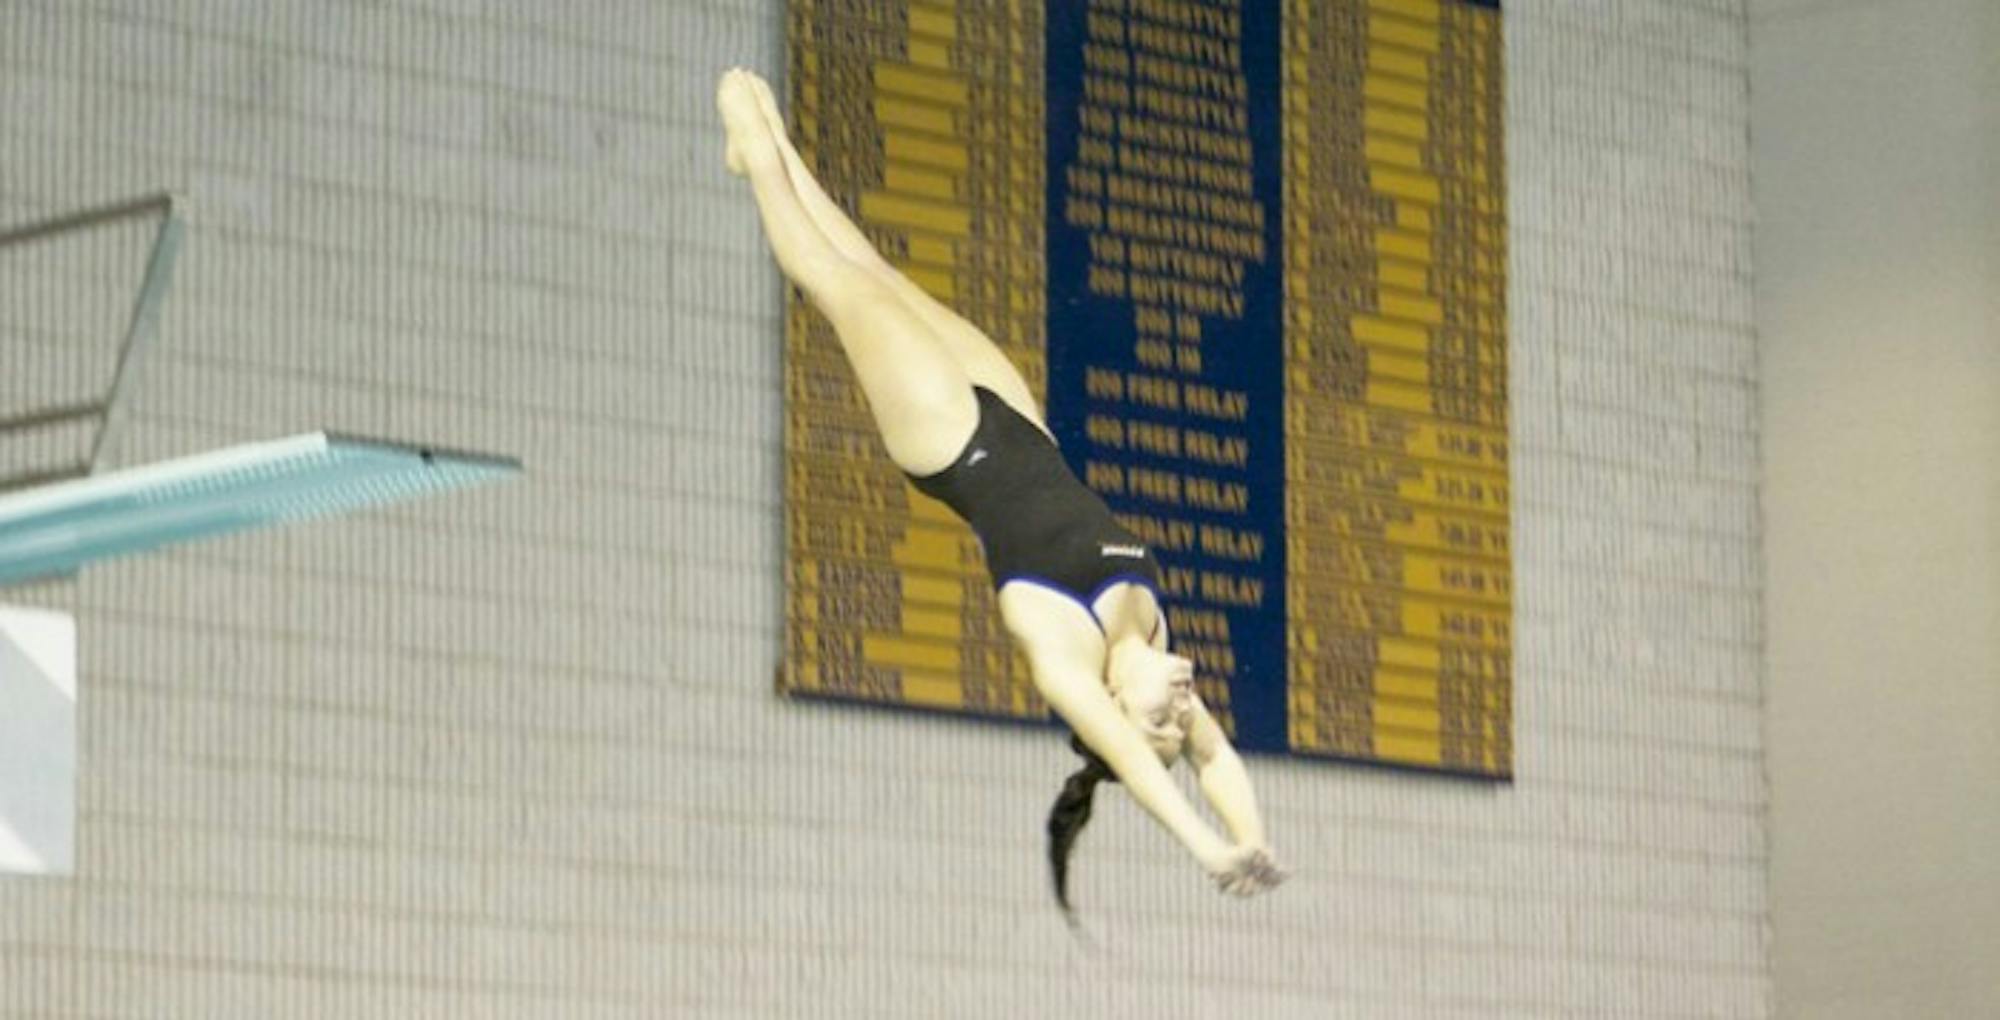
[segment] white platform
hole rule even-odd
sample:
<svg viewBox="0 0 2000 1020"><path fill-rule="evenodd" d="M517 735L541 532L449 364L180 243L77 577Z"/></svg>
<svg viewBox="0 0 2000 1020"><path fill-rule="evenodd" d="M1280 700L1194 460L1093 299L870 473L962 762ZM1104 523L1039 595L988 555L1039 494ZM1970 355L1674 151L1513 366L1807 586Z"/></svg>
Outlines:
<svg viewBox="0 0 2000 1020"><path fill-rule="evenodd" d="M76 710L77 635L74 620L68 614L44 609L0 605L0 874L69 874L74 866L77 755Z"/></svg>

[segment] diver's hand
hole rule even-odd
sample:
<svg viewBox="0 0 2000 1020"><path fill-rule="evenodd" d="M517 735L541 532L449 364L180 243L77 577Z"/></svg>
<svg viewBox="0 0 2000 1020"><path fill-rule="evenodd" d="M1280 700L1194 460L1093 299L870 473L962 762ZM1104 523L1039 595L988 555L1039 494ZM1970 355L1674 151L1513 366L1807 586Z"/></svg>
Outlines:
<svg viewBox="0 0 2000 1020"><path fill-rule="evenodd" d="M1280 868L1267 847L1252 845L1234 845L1203 863L1212 881L1221 892L1240 897L1248 897L1275 887L1289 877L1287 872Z"/></svg>
<svg viewBox="0 0 2000 1020"><path fill-rule="evenodd" d="M1258 845L1251 869L1260 886L1260 891L1272 889L1286 881L1291 874L1277 862L1275 855L1268 846Z"/></svg>

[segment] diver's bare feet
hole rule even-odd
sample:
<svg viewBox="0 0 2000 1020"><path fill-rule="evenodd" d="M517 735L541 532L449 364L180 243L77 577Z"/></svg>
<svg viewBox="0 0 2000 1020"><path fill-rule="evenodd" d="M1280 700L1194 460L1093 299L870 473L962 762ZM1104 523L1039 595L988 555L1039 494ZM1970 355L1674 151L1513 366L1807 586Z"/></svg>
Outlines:
<svg viewBox="0 0 2000 1020"><path fill-rule="evenodd" d="M769 83L761 77L751 72L745 72L753 95L756 99L758 107L774 134L784 137L789 137L785 119Z"/></svg>
<svg viewBox="0 0 2000 1020"><path fill-rule="evenodd" d="M716 103L727 133L725 164L731 173L741 176L749 171L751 160L760 157L777 158L757 92L761 80L753 73L741 68L733 68L723 75L718 85Z"/></svg>
<svg viewBox="0 0 2000 1020"><path fill-rule="evenodd" d="M789 134L784 116L768 83L753 73L745 73L768 128L771 145L778 155L807 214L844 257L860 266L892 273L894 269L846 217L846 213L828 198L803 160Z"/></svg>

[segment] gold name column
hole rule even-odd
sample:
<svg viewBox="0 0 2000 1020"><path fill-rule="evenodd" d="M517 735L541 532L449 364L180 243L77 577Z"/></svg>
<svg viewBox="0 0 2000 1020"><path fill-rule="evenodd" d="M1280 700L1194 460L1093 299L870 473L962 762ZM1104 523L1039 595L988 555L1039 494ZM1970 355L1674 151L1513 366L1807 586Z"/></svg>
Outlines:
<svg viewBox="0 0 2000 1020"><path fill-rule="evenodd" d="M993 335L1038 390L1044 375L1040 257L1042 176L1039 0L985 3L792 0L792 102L801 152L830 195L847 208L885 256L923 289ZM1045 711L997 626L991 590L976 539L946 508L914 492L881 452L868 412L828 324L796 294L788 303L787 411L790 656L782 685L798 693L1032 717Z"/></svg>
<svg viewBox="0 0 2000 1020"><path fill-rule="evenodd" d="M1511 633L1504 314L1504 223L1499 220L1498 12L1451 0L1287 0L1285 30L1288 594L1291 598L1289 736L1294 750L1492 775L1511 771L1508 701Z"/></svg>
<svg viewBox="0 0 2000 1020"><path fill-rule="evenodd" d="M1507 400L1506 227L1501 12L1495 7L1457 2L1440 3L1431 95L1432 134L1424 159L1441 173L1435 248L1441 260L1433 281L1443 314L1435 377L1467 394L1452 405L1461 417L1487 426L1447 445L1469 466L1478 468L1490 494L1483 531L1453 534L1452 551L1482 557L1476 570L1485 607L1505 607L1507 624L1467 628L1440 644L1439 699L1442 763L1448 767L1502 776L1512 772L1511 544Z"/></svg>

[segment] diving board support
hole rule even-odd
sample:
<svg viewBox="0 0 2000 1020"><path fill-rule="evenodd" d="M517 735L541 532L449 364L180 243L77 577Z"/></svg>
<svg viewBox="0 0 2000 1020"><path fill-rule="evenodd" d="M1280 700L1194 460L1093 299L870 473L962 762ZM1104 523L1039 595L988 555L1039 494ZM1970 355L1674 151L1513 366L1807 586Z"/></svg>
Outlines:
<svg viewBox="0 0 2000 1020"><path fill-rule="evenodd" d="M173 193L163 192L70 213L0 231L0 248L32 243L133 218L157 214L160 218L151 244L141 282L120 343L112 379L102 401L47 407L0 417L0 434L36 429L95 419L98 425L85 460L81 463L32 469L0 478L0 493L96 472L103 450L121 410L120 399L129 388L138 363L157 330L159 315L181 244L183 228Z"/></svg>
<svg viewBox="0 0 2000 1020"><path fill-rule="evenodd" d="M171 194L161 194L151 201L161 212L161 219L127 326L110 389L105 399L102 418L89 454L87 471L98 471L105 443L121 413L121 398L129 388L142 352L156 333L162 303L181 244L182 226Z"/></svg>

